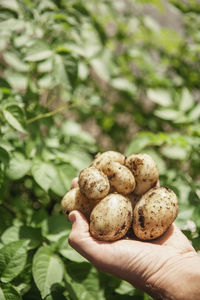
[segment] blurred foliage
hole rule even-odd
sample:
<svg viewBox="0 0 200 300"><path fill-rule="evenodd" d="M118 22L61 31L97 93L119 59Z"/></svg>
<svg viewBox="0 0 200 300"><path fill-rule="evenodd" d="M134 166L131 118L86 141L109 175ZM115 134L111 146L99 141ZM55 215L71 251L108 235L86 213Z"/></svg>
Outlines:
<svg viewBox="0 0 200 300"><path fill-rule="evenodd" d="M0 298L16 300L21 299L27 300L44 299L49 300L138 299L151 299L147 294L133 288L128 283L98 271L69 246L66 238L70 231L70 225L63 217L60 210L60 199L69 190L72 178L78 174L81 169L88 165L96 152L111 149L124 152L128 155L139 152L149 153L156 161L159 167L161 184L169 186L176 192L179 198L179 215L176 222L192 242L196 250L200 250L200 159L200 93L199 89L200 75L200 5L198 1L173 0L166 2L160 0L144 1L129 0L123 1L67 0L0 0L0 192Z"/></svg>

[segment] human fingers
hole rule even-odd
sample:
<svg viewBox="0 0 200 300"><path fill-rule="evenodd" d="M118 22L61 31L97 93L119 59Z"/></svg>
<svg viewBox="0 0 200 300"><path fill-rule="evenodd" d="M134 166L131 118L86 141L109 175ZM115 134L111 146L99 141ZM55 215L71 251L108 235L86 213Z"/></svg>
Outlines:
<svg viewBox="0 0 200 300"><path fill-rule="evenodd" d="M71 189L78 187L78 177L75 177L72 181L71 185Z"/></svg>

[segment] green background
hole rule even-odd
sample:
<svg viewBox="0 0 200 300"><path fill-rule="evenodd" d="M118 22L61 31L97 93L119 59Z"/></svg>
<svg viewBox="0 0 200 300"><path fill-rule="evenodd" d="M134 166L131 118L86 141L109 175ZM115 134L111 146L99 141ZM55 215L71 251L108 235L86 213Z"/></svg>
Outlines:
<svg viewBox="0 0 200 300"><path fill-rule="evenodd" d="M60 202L63 195L69 190L72 178L78 174L80 170L88 165L98 151L117 150L128 155L139 152L149 153L156 161L159 168L161 185L166 185L175 191L179 199L179 213L176 223L185 233L191 241L196 250L200 250L200 158L200 6L199 1L160 0L144 1L46 0L0 0L0 235L0 299L13 300L33 300L37 299L58 300L151 299L148 295L131 287L128 283L98 271L67 244L67 237L71 226L61 213Z"/></svg>

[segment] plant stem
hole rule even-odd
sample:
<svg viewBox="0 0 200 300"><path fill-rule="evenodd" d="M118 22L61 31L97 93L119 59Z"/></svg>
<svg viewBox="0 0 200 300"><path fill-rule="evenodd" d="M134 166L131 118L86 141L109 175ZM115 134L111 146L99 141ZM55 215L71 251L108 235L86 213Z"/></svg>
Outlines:
<svg viewBox="0 0 200 300"><path fill-rule="evenodd" d="M40 119L47 118L52 116L66 109L66 108L70 108L74 106L75 105L70 105L66 104L54 110L47 113L37 115L37 116L28 120L27 121L28 124L32 123Z"/></svg>

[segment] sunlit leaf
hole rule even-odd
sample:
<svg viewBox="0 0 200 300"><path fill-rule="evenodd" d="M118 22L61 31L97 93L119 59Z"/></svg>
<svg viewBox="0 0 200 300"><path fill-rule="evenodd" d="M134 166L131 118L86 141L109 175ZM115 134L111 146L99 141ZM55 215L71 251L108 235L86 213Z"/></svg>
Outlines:
<svg viewBox="0 0 200 300"><path fill-rule="evenodd" d="M28 49L25 57L25 61L35 62L43 60L48 58L52 55L52 51L47 43L43 42L38 40L39 41L35 41Z"/></svg>
<svg viewBox="0 0 200 300"><path fill-rule="evenodd" d="M182 91L181 98L180 106L180 110L185 111L187 111L193 107L194 103L194 101L192 95L188 89L184 88Z"/></svg>
<svg viewBox="0 0 200 300"><path fill-rule="evenodd" d="M154 89L156 90L150 89L148 90L147 91L147 95L150 100L162 106L166 107L171 105L172 103L172 99L168 91L160 89Z"/></svg>
<svg viewBox="0 0 200 300"><path fill-rule="evenodd" d="M179 119L180 113L180 112L174 109L169 109L165 108L167 109L159 109L155 110L154 114L158 117L165 120L174 121Z"/></svg>
<svg viewBox="0 0 200 300"><path fill-rule="evenodd" d="M27 252L26 248L27 242L22 240L20 241L15 241L10 243L6 245L2 248L0 250L0 278L2 282L9 282L19 274L23 269L25 265L27 257Z"/></svg>
<svg viewBox="0 0 200 300"><path fill-rule="evenodd" d="M5 245L15 241L17 241L21 239L29 241L28 242L27 246L28 248L29 249L33 249L39 246L42 240L40 229L38 229L26 226L11 226L2 234L1 239L2 241Z"/></svg>
<svg viewBox="0 0 200 300"><path fill-rule="evenodd" d="M169 145L171 146L166 146L162 147L161 152L164 156L171 159L182 160L186 159L188 154L187 151L187 149L185 149L182 147L174 145Z"/></svg>
<svg viewBox="0 0 200 300"><path fill-rule="evenodd" d="M44 162L39 160L34 160L33 163L31 170L34 178L35 180L38 184L40 186L46 191L49 189L53 181L57 175L56 169L55 169L54 165L48 162Z"/></svg>
<svg viewBox="0 0 200 300"><path fill-rule="evenodd" d="M3 113L6 120L13 128L21 132L27 133L26 132L25 123L25 119L24 114L22 110L19 106L13 105L11 106L9 106L3 110Z"/></svg>
<svg viewBox="0 0 200 300"><path fill-rule="evenodd" d="M25 176L30 169L31 167L31 161L25 158L23 154L19 152L16 152L11 155L11 157L8 167L6 170L6 174L10 179L15 180L19 179Z"/></svg>
<svg viewBox="0 0 200 300"><path fill-rule="evenodd" d="M41 293L42 298L44 298L51 293L51 289L53 285L62 281L63 275L63 267L62 262L59 257L55 254L50 246L42 246L44 247L40 247L34 256L33 263L33 274L34 280L37 286Z"/></svg>

